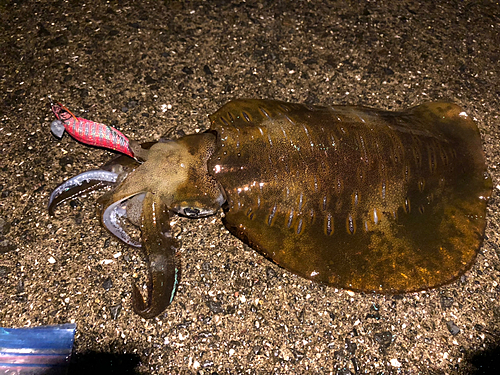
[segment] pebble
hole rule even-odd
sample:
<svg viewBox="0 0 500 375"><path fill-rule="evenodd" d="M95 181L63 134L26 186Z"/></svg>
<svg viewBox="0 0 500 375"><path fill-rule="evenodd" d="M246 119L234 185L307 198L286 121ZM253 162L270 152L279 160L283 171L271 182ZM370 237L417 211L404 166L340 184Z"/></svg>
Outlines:
<svg viewBox="0 0 500 375"><path fill-rule="evenodd" d="M12 244L11 244L9 240L2 240L4 241L0 241L0 253L6 253L15 249L16 247Z"/></svg>
<svg viewBox="0 0 500 375"><path fill-rule="evenodd" d="M375 333L374 338L376 342L380 345L380 347L386 348L389 347L392 342L392 336L391 332L387 331L383 331L385 332L381 332Z"/></svg>
<svg viewBox="0 0 500 375"><path fill-rule="evenodd" d="M204 65L203 69L205 74L208 75L213 75L213 73L208 65Z"/></svg>
<svg viewBox="0 0 500 375"><path fill-rule="evenodd" d="M394 359L396 358L390 360L390 362L391 366L395 367L399 367L397 368L401 367L401 363L397 360L399 359Z"/></svg>
<svg viewBox="0 0 500 375"><path fill-rule="evenodd" d="M113 287L113 283L111 277L107 277L102 284L102 287L107 291L108 291Z"/></svg>
<svg viewBox="0 0 500 375"><path fill-rule="evenodd" d="M271 279L276 277L277 275L276 271L273 268L269 266L267 267L266 268L266 273L267 279Z"/></svg>
<svg viewBox="0 0 500 375"><path fill-rule="evenodd" d="M450 308L453 305L454 299L453 297L449 297L449 296L442 295L441 298L441 307L444 309Z"/></svg>
<svg viewBox="0 0 500 375"><path fill-rule="evenodd" d="M121 304L117 304L119 305L116 305L109 307L110 313L113 320L116 320L120 314L120 313L122 309L122 305Z"/></svg>
<svg viewBox="0 0 500 375"><path fill-rule="evenodd" d="M224 310L223 310L221 302L218 302L210 300L206 302L208 308L209 308L211 312L215 314L219 314L223 313Z"/></svg>
<svg viewBox="0 0 500 375"><path fill-rule="evenodd" d="M8 275L10 271L9 267L5 266L0 266L0 277L4 277Z"/></svg>
<svg viewBox="0 0 500 375"><path fill-rule="evenodd" d="M207 368L212 367L214 366L214 362L210 360L205 360L202 365L203 368Z"/></svg>
<svg viewBox="0 0 500 375"><path fill-rule="evenodd" d="M352 373L349 369L345 368L340 369L337 373L337 375L352 375Z"/></svg>
<svg viewBox="0 0 500 375"><path fill-rule="evenodd" d="M347 337L345 340L345 348L348 353L354 355L356 351L357 347L356 343L351 342Z"/></svg>
<svg viewBox="0 0 500 375"><path fill-rule="evenodd" d="M447 324L447 327L450 333L454 336L460 333L460 329L453 321L449 321L445 324Z"/></svg>

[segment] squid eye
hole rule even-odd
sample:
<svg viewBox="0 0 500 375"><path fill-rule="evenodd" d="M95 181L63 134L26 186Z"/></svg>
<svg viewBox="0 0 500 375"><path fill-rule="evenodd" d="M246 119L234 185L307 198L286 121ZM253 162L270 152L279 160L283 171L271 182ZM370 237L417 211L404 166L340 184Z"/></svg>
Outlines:
<svg viewBox="0 0 500 375"><path fill-rule="evenodd" d="M200 210L195 208L192 208L188 207L183 210L185 216L195 218L193 217L198 217L200 213Z"/></svg>

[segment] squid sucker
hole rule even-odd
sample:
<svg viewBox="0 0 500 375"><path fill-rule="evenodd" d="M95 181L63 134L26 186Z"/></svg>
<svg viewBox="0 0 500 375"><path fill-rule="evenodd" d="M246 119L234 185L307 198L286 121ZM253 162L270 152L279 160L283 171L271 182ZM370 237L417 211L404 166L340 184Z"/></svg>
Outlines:
<svg viewBox="0 0 500 375"><path fill-rule="evenodd" d="M430 289L455 281L471 267L482 243L486 222L486 206L492 190L492 182L487 170L479 131L473 120L457 105L445 102L426 103L401 112L391 112L356 106L318 106L288 103L272 100L232 100L210 116L211 126L206 132L145 145L130 141L130 150L134 157L120 156L99 169L87 172L68 180L55 189L50 198L49 209L52 214L56 205L86 191L111 185L111 189L97 201L100 221L110 232L126 244L142 248L149 264L148 296L145 301L135 284L132 289L134 310L143 318L152 318L160 314L172 302L180 280L180 263L176 253L181 245L171 232L170 221L173 214L195 218L213 215L221 208L224 212L223 223L231 233L286 270L313 281L354 291L396 294ZM140 239L130 234L128 223L140 228Z"/></svg>

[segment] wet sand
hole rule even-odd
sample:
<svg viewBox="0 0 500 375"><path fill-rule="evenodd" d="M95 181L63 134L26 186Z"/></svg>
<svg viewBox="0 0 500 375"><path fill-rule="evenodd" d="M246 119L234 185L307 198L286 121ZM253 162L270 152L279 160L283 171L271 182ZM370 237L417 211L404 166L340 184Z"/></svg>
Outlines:
<svg viewBox="0 0 500 375"><path fill-rule="evenodd" d="M0 1L0 148L0 326L19 327L75 322L77 330L71 373L211 374L312 373L353 374L450 374L493 373L500 339L500 274L498 224L499 107L500 9L497 3L452 1L440 2L380 1L376 2L240 1L143 2L90 0L83 6L74 2ZM471 270L455 283L430 291L394 296L369 295L317 285L285 271L247 247L224 229L219 215L201 220L175 219L174 230L181 241L182 282L172 305L159 317L146 321L132 312L130 284L135 277L144 283L146 271L140 252L120 244L100 226L95 211L96 193L62 206L54 218L47 215L48 194L62 181L111 159L113 153L80 144L67 135L60 141L50 134L51 115L48 94L65 104L79 116L114 126L131 138L146 141L203 131L209 127L208 115L233 98L267 98L315 104L350 104L397 110L433 100L448 100L458 103L478 122L494 187L489 206L485 241Z"/></svg>

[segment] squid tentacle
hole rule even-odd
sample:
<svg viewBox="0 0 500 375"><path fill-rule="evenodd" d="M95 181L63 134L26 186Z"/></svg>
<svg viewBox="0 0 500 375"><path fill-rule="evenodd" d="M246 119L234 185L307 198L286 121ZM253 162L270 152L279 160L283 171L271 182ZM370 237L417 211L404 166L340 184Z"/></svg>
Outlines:
<svg viewBox="0 0 500 375"><path fill-rule="evenodd" d="M139 248L141 247L141 243L133 239L123 228L120 223L120 219L127 217L127 200L133 196L129 196L122 199L118 200L107 206L102 214L101 219L102 223L109 231L112 234L125 243L131 246ZM143 193L138 195L142 197L143 200L145 193Z"/></svg>
<svg viewBox="0 0 500 375"><path fill-rule="evenodd" d="M147 301L144 300L138 287L132 283L132 293L133 307L136 313L145 318L152 318L163 312L171 303L176 292L180 276L180 270L177 263L175 254L179 247L179 243L171 234L169 210L157 195L150 192L145 194L142 209L141 238L145 257L147 258L149 271L148 290Z"/></svg>
<svg viewBox="0 0 500 375"><path fill-rule="evenodd" d="M101 169L84 172L65 181L54 189L50 196L49 201L48 208L50 215L54 215L54 211L55 207L62 203L88 192L101 189L103 187L115 184L119 174Z"/></svg>

